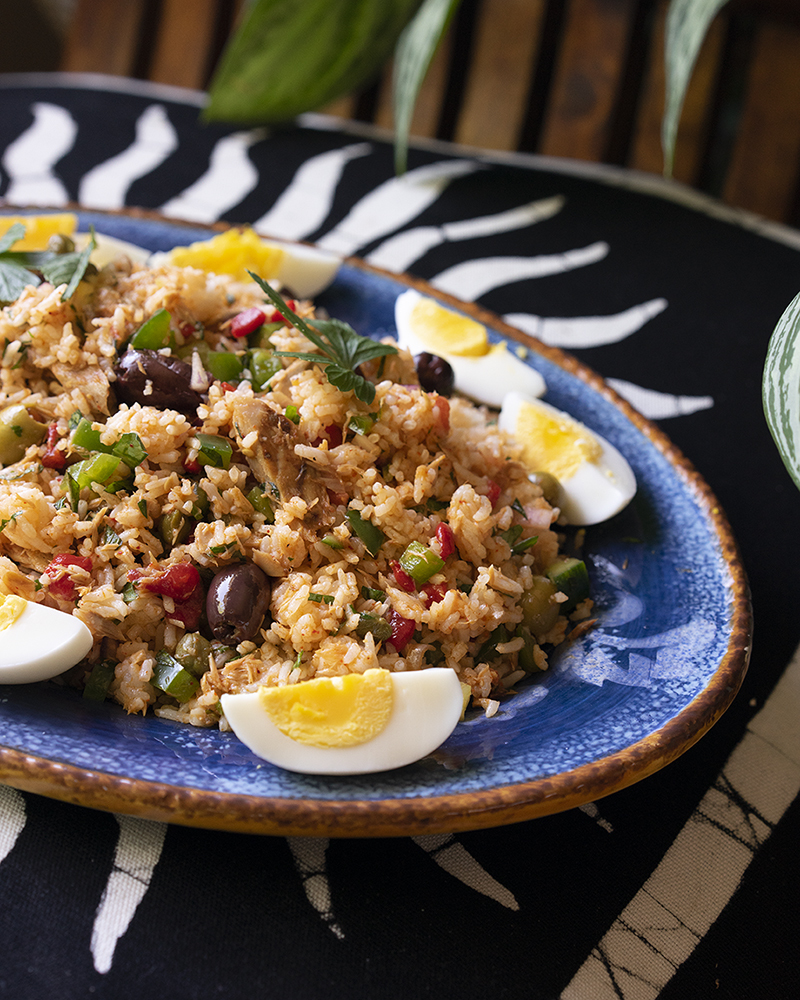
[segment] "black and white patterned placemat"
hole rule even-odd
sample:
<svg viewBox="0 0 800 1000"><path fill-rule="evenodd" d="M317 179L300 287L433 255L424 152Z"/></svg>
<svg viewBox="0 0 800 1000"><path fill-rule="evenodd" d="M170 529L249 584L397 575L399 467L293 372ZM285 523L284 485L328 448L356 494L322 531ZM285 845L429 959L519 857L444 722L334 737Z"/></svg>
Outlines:
<svg viewBox="0 0 800 1000"><path fill-rule="evenodd" d="M760 410L760 376L769 333L800 285L800 234L743 217L656 178L519 156L484 156L436 144L411 150L409 178L395 179L387 137L312 115L287 128L243 130L200 122L201 95L127 81L52 75L0 78L0 196L6 204L157 209L180 220L249 222L268 235L310 240L392 270L411 272L464 299L477 301L544 341L575 353L662 428L701 470L728 513L742 548L754 595L757 638L750 671L736 703L699 745L648 781L578 810L493 831L389 840L282 839L192 830L72 807L0 786L0 995L16 998L134 997L149 989L169 998L460 998L498 997L555 1000L795 997L798 993L798 793L800 782L800 681L797 534L800 500L771 444Z"/></svg>

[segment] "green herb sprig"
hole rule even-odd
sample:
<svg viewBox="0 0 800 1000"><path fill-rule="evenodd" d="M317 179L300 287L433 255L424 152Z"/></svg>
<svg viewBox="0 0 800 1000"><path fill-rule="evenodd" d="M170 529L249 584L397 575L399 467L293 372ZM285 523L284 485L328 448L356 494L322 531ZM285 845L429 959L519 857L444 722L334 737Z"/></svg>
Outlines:
<svg viewBox="0 0 800 1000"><path fill-rule="evenodd" d="M294 357L323 365L329 382L343 392L353 391L358 399L368 404L373 402L376 392L374 384L356 372L357 367L367 361L397 353L397 349L390 345L383 344L359 334L347 324L339 320L313 320L313 327L290 309L283 298L265 281L252 271L248 271L281 315L318 348L321 353L275 351L276 356Z"/></svg>
<svg viewBox="0 0 800 1000"><path fill-rule="evenodd" d="M57 253L53 251L15 251L10 248L25 236L26 228L23 223L14 223L0 238L0 302L7 303L15 301L28 285L38 286L43 278L55 286L67 285L60 299L65 302L73 295L88 266L90 255L96 247L94 228L90 227L90 242L81 252Z"/></svg>

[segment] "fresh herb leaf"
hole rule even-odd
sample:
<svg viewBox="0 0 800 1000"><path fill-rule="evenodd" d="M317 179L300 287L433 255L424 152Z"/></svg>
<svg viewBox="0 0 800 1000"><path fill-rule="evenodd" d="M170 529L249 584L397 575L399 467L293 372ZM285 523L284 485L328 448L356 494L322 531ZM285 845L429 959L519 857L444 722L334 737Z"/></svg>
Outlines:
<svg viewBox="0 0 800 1000"><path fill-rule="evenodd" d="M673 166L679 121L684 100L697 57L711 21L728 0L671 0L668 10L665 28L665 107L662 119L662 145L664 156L664 173L671 177Z"/></svg>
<svg viewBox="0 0 800 1000"><path fill-rule="evenodd" d="M368 404L372 403L375 397L375 385L354 370L368 360L398 353L396 348L360 335L347 324L338 320L314 320L312 326L291 310L283 299L268 283L252 272L248 271L283 317L317 347L321 353L317 354L306 352L275 352L276 356L295 357L325 366L325 372L329 382L343 392L353 391L358 399Z"/></svg>
<svg viewBox="0 0 800 1000"><path fill-rule="evenodd" d="M20 259L22 255L7 253L0 253L0 302L8 303L17 299L28 285L37 285L41 283L39 277L30 271Z"/></svg>
<svg viewBox="0 0 800 1000"><path fill-rule="evenodd" d="M408 141L412 118L419 91L436 50L447 29L452 18L461 0L424 0L414 17L401 34L395 50L392 82L395 135L395 170L398 175L406 172Z"/></svg>
<svg viewBox="0 0 800 1000"><path fill-rule="evenodd" d="M0 253L4 253L10 249L15 243L24 238L26 230L25 225L19 222L15 222L0 238Z"/></svg>
<svg viewBox="0 0 800 1000"><path fill-rule="evenodd" d="M235 34L226 48L209 88L209 101L204 113L205 119L253 123L284 121L367 84L390 57L395 41L420 4L420 0L306 0L257 0L248 5Z"/></svg>
<svg viewBox="0 0 800 1000"><path fill-rule="evenodd" d="M361 613L355 628L355 634L360 638L364 639L368 633L372 633L374 640L379 642L387 639L391 636L392 630L391 624L386 619L365 613Z"/></svg>
<svg viewBox="0 0 800 1000"><path fill-rule="evenodd" d="M515 545L521 534L523 529L522 525L513 525L506 530L499 533L499 537L503 539L511 548Z"/></svg>
<svg viewBox="0 0 800 1000"><path fill-rule="evenodd" d="M67 284L61 298L65 302L71 297L85 273L91 254L96 247L95 234L92 226L90 240L84 251L61 254L50 251L39 251L17 252L9 249L25 235L25 225L16 222L0 239L0 301L5 302L15 301L28 285L38 285L42 282L39 273L55 286Z"/></svg>
<svg viewBox="0 0 800 1000"><path fill-rule="evenodd" d="M26 359L28 350L31 346L29 342L24 342L20 344L18 359L12 367L12 371L20 368Z"/></svg>
<svg viewBox="0 0 800 1000"><path fill-rule="evenodd" d="M519 541L511 547L512 555L519 555L526 551L529 548L536 544L538 540L538 536L533 536Z"/></svg>
<svg viewBox="0 0 800 1000"><path fill-rule="evenodd" d="M370 588L366 586L361 586L361 596L365 599L370 599L381 603L386 597L386 593L382 590L375 588Z"/></svg>
<svg viewBox="0 0 800 1000"><path fill-rule="evenodd" d="M57 287L63 284L67 285L61 297L62 302L69 300L74 293L85 274L91 254L96 248L95 232L93 225L90 229L90 240L86 247L80 252L75 251L61 254L56 253L48 254L46 258L40 261L39 268L47 281Z"/></svg>
<svg viewBox="0 0 800 1000"><path fill-rule="evenodd" d="M121 538L111 525L107 524L103 526L102 537L102 545L107 545L112 544L118 546L122 544Z"/></svg>
<svg viewBox="0 0 800 1000"><path fill-rule="evenodd" d="M215 546L211 546L209 550L213 555L220 555L228 552L237 547L238 543L235 541Z"/></svg>
<svg viewBox="0 0 800 1000"><path fill-rule="evenodd" d="M331 604L335 601L333 595L322 594L320 593L310 592L308 595L308 600L312 602L319 603Z"/></svg>

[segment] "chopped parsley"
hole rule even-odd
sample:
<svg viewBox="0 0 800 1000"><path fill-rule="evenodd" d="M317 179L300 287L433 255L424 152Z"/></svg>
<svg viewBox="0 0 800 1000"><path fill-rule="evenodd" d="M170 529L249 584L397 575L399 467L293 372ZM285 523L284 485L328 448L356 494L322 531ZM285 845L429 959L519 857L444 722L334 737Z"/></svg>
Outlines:
<svg viewBox="0 0 800 1000"><path fill-rule="evenodd" d="M332 604L334 601L334 596L332 595L310 592L308 595L308 600L312 602L319 603Z"/></svg>

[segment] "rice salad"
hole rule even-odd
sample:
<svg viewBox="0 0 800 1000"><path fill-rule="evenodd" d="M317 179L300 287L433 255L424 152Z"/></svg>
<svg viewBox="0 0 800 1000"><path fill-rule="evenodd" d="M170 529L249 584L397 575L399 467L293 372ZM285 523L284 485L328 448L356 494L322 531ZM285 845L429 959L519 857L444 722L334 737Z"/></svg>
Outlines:
<svg viewBox="0 0 800 1000"><path fill-rule="evenodd" d="M165 263L149 266L121 257L100 269L89 268L70 295L46 280L28 285L0 314L2 385L0 399L0 592L56 608L85 622L94 637L90 655L57 679L97 699L112 698L129 713L147 712L199 726L226 726L220 696L381 668L395 672L446 666L454 670L473 703L491 716L514 683L547 669L547 652L585 624L592 606L584 585L562 587L554 570L585 573L582 562L563 552L564 536L546 479L537 483L491 411L464 398L422 387L414 357L386 341L386 352L353 366L358 388L338 387L303 322L316 319L311 301L290 301L282 312L258 281Z"/></svg>

